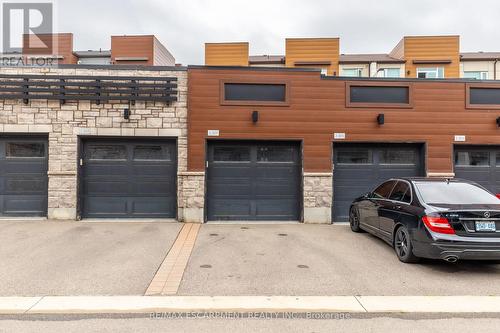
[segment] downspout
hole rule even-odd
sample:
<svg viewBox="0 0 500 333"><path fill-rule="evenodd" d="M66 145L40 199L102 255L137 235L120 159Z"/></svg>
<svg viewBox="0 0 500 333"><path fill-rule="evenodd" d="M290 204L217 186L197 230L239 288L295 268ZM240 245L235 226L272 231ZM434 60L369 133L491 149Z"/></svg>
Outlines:
<svg viewBox="0 0 500 333"><path fill-rule="evenodd" d="M498 79L497 78L497 64L500 60L500 59L496 58L498 59L495 59L494 64L494 80Z"/></svg>

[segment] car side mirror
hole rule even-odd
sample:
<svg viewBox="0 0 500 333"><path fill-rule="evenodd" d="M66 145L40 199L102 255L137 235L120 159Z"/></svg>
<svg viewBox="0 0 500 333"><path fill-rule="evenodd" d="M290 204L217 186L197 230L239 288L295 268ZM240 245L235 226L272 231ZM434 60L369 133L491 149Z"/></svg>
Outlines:
<svg viewBox="0 0 500 333"><path fill-rule="evenodd" d="M371 198L372 194L371 192L368 192L364 194L363 197L367 199Z"/></svg>

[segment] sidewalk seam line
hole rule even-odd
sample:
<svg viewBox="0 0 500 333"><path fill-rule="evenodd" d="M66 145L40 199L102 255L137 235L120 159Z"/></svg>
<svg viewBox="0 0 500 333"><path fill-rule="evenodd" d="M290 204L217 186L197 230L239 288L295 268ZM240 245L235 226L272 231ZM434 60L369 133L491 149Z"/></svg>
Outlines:
<svg viewBox="0 0 500 333"><path fill-rule="evenodd" d="M24 312L22 313L25 314L29 312L37 305L46 297L44 296L42 296L32 305Z"/></svg>
<svg viewBox="0 0 500 333"><path fill-rule="evenodd" d="M357 297L359 296L354 296L354 297L359 304L364 310L367 314L368 312L368 311L361 302L361 300Z"/></svg>

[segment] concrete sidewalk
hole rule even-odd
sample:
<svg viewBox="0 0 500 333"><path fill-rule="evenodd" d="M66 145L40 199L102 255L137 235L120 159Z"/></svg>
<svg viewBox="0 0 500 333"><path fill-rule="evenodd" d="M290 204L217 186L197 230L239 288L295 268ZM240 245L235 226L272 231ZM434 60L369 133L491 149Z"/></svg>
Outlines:
<svg viewBox="0 0 500 333"><path fill-rule="evenodd" d="M186 313L203 312L212 313L216 312L247 313L383 313L493 313L500 314L500 296L443 296L346 296L236 296L215 297L199 296L175 296L159 297L155 296L73 297L48 297L23 297L0 298L0 314L101 314L122 313L126 314L141 313Z"/></svg>

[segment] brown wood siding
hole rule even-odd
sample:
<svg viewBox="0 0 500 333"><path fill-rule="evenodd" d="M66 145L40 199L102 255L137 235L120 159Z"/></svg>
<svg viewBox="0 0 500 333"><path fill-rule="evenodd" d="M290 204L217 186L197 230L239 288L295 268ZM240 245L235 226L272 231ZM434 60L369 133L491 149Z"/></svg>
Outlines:
<svg viewBox="0 0 500 333"><path fill-rule="evenodd" d="M164 45L155 37L153 37L154 43L154 65L157 66L175 66L175 59L174 57Z"/></svg>
<svg viewBox="0 0 500 333"><path fill-rule="evenodd" d="M154 36L150 35L145 36L111 36L111 60L113 64L123 64L146 65L154 65ZM120 61L115 59L117 58L147 58L147 60L141 61Z"/></svg>
<svg viewBox="0 0 500 333"><path fill-rule="evenodd" d="M210 66L249 66L249 43L245 42L240 43L205 43L205 65Z"/></svg>
<svg viewBox="0 0 500 333"><path fill-rule="evenodd" d="M444 67L445 74L445 78L460 78L460 45L459 36L431 36L427 37L404 37L404 58L406 61L406 77L416 78L417 72L417 67ZM416 60L426 60L435 61L450 60L451 64L423 64L417 65L412 62Z"/></svg>
<svg viewBox="0 0 500 333"><path fill-rule="evenodd" d="M333 133L346 133L347 137L340 142L411 142L426 143L426 170L431 173L453 173L453 147L455 135L466 135L468 144L500 144L500 137L496 119L500 115L498 110L471 110L465 108L465 83L424 81L413 83L413 108L398 109L346 108L346 81L322 79L317 73L281 71L264 71L190 68L189 73L188 119L189 135L188 167L190 171L202 171L205 167L205 140L210 139L207 135L207 130L220 130L220 139L301 139L304 144L304 168L306 172L329 172L332 168L332 151ZM279 81L287 81L290 85L290 107L259 106L225 106L220 103L220 80ZM259 111L260 115L258 124L252 124L251 115L252 111ZM376 120L378 113L385 113L385 125L379 126Z"/></svg>
<svg viewBox="0 0 500 333"><path fill-rule="evenodd" d="M308 67L327 68L329 75L339 74L339 58L340 42L339 38L294 38L290 39L286 39L286 67ZM325 61L330 62L330 65L320 65L306 64L312 62L316 62L320 63ZM304 63L304 65L300 65L300 63Z"/></svg>
<svg viewBox="0 0 500 333"><path fill-rule="evenodd" d="M23 53L27 55L46 55L61 56L64 58L56 60L60 64L77 64L78 58L73 53L73 33L59 33L57 34L40 34L36 35L29 34L23 36ZM53 50L48 52L46 50L38 48L37 45L41 46L38 41L39 40ZM34 46L36 47L29 47Z"/></svg>

